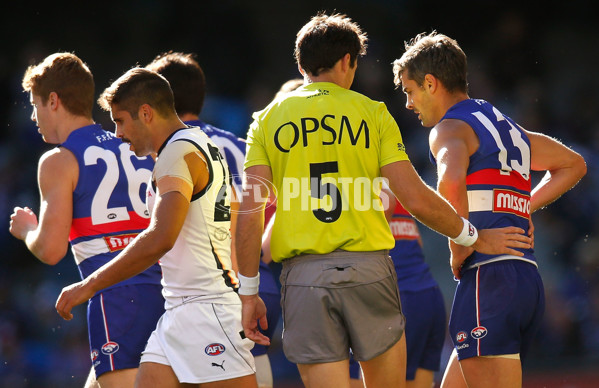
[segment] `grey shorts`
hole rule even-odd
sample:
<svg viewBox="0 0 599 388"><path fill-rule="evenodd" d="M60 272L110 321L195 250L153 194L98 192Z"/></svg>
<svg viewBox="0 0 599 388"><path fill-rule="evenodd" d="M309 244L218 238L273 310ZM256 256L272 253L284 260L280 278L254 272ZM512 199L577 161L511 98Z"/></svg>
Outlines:
<svg viewBox="0 0 599 388"><path fill-rule="evenodd" d="M395 269L387 251L360 252L336 251L325 255L303 255L284 260L280 279L282 286L281 295L284 327L282 343L285 355L292 363L307 364L332 362L348 359L350 347L357 361L367 361L383 353L391 347L401 338L405 325L405 319L402 313Z"/></svg>

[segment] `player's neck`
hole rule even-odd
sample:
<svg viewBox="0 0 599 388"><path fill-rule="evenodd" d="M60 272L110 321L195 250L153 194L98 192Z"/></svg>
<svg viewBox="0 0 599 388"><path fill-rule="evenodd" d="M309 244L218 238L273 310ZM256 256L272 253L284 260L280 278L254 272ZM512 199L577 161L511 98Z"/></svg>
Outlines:
<svg viewBox="0 0 599 388"><path fill-rule="evenodd" d="M61 120L58 130L58 137L59 143L63 143L69 136L72 132L80 128L91 125L95 124L94 120L90 117L80 116L75 116L69 115Z"/></svg>
<svg viewBox="0 0 599 388"><path fill-rule="evenodd" d="M316 76L310 73L307 74L307 78L310 83L323 82L328 82L333 83L341 87L348 89L350 88L353 81L354 76L355 72L355 67L350 67L347 62L345 64L343 60L339 60L332 68L322 71Z"/></svg>
<svg viewBox="0 0 599 388"><path fill-rule="evenodd" d="M157 121L152 124L153 130L152 128L151 132L153 139L154 152L158 152L159 149L164 143L172 134L178 130L187 127L183 122L178 116L174 115L167 118L163 118L156 116Z"/></svg>
<svg viewBox="0 0 599 388"><path fill-rule="evenodd" d="M463 93L459 92L461 93L447 93L444 98L443 101L443 107L444 112L445 112L458 103L468 99L470 98L467 93Z"/></svg>

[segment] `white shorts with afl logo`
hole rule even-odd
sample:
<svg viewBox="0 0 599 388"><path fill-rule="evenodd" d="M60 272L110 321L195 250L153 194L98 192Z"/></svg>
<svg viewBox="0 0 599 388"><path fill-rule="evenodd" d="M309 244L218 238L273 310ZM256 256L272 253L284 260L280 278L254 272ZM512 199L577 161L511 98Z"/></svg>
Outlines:
<svg viewBox="0 0 599 388"><path fill-rule="evenodd" d="M241 304L223 304L192 301L167 310L157 324L156 330L150 336L140 362L153 362L171 366L178 379L182 383L202 383L218 381L254 374L255 370L254 358L250 352L254 343L248 339L242 339L240 334L242 330L241 319Z"/></svg>

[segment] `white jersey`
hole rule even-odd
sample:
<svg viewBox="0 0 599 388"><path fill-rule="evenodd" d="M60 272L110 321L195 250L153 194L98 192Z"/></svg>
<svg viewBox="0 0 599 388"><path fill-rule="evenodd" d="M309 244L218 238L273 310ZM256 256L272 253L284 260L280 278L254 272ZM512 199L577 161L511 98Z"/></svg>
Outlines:
<svg viewBox="0 0 599 388"><path fill-rule="evenodd" d="M186 154L200 151L206 161L209 172L209 180L205 189L192 196L187 216L173 248L159 260L163 272L162 285L167 309L190 301L208 301L222 303L240 303L235 291L239 283L233 271L230 257L231 243L230 222L231 180L226 163L215 144L197 127L182 129L174 133L159 150L146 203L151 213L155 199L156 181L165 176L181 176L171 167L182 161Z"/></svg>

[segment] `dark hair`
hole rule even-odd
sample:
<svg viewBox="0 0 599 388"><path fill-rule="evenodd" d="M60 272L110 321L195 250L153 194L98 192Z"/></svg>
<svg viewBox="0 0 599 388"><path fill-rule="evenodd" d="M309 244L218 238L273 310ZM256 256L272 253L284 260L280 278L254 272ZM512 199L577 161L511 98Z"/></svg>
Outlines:
<svg viewBox="0 0 599 388"><path fill-rule="evenodd" d="M348 17L342 14L327 15L323 13L315 16L297 33L294 55L299 66L309 73L318 76L321 71L330 69L345 55L349 52L352 68L355 64L358 56L366 55L367 37L365 33L361 31L360 27Z"/></svg>
<svg viewBox="0 0 599 388"><path fill-rule="evenodd" d="M421 33L405 44L405 53L393 63L394 83L399 87L401 83L400 75L407 70L409 78L414 80L418 85L422 85L426 74L431 74L441 81L445 88L450 92L457 91L467 93L468 88L467 77L467 57L456 41L445 35L433 31L429 34Z"/></svg>
<svg viewBox="0 0 599 388"><path fill-rule="evenodd" d="M92 117L95 87L92 73L84 62L73 53L56 53L47 57L40 63L27 68L22 81L22 87L26 91L41 97L41 101L45 106L51 92L55 92L60 99L62 104L69 113L78 116Z"/></svg>
<svg viewBox="0 0 599 388"><path fill-rule="evenodd" d="M120 109L127 111L133 119L137 119L139 107L144 104L148 104L162 116L167 117L175 113L173 94L168 82L164 77L157 73L144 68L137 67L129 70L110 85L101 95L98 100L99 105L106 111L110 110L112 105L118 105Z"/></svg>
<svg viewBox="0 0 599 388"><path fill-rule="evenodd" d="M189 54L171 51L159 55L145 67L148 69L157 72L166 78L169 82L174 95L176 112L180 115L187 113L191 113L195 115L199 115L204 103L206 83L204 73L193 54Z"/></svg>

